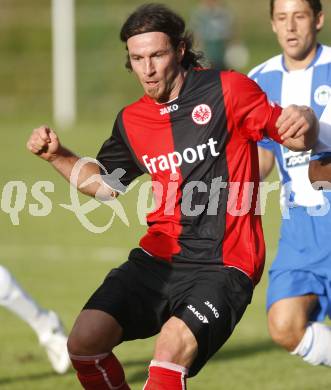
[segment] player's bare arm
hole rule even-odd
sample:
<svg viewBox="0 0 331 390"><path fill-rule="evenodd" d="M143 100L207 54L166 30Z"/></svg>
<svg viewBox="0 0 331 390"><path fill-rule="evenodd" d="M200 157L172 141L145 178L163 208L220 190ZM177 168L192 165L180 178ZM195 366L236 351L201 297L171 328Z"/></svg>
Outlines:
<svg viewBox="0 0 331 390"><path fill-rule="evenodd" d="M271 172L274 166L275 161L274 154L270 151L262 147L258 147L259 168L259 173L261 182L262 181L266 179L266 178Z"/></svg>
<svg viewBox="0 0 331 390"><path fill-rule="evenodd" d="M27 149L36 155L48 162L69 182L73 168L80 158L61 144L57 135L53 130L45 126L41 126L41 127L34 129L27 143ZM106 199L113 198L119 194L103 183L98 164L90 162L85 164L80 170L78 179L76 185L79 191L94 198L97 194L99 198ZM82 186L83 183L94 175L95 180L89 184Z"/></svg>
<svg viewBox="0 0 331 390"><path fill-rule="evenodd" d="M314 160L310 161L309 166L309 179L314 187L314 183L319 182L325 182L325 186L322 187L326 189L331 189L331 157L326 157L326 158L319 160ZM330 183L327 187L326 183Z"/></svg>
<svg viewBox="0 0 331 390"><path fill-rule="evenodd" d="M312 109L306 106L291 105L284 109L277 121L276 125L280 136L283 141L283 145L292 150L297 151L308 151L313 147L317 139L319 126L318 121Z"/></svg>

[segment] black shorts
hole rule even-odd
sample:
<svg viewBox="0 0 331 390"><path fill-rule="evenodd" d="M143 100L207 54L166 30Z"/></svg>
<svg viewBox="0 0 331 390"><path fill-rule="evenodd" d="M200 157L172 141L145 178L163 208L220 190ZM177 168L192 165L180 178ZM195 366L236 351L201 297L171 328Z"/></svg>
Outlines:
<svg viewBox="0 0 331 390"><path fill-rule="evenodd" d="M186 323L195 336L198 344L198 355L189 370L189 376L195 376L208 360L225 342L229 337L242 316L252 297L253 287L251 280L242 272L234 268L219 265L173 264L152 257L140 249L133 249L129 256L129 260L109 273L103 283L89 299L83 309L97 309L111 314L123 328L123 341L150 337L160 332L162 325L172 316L178 317Z"/></svg>

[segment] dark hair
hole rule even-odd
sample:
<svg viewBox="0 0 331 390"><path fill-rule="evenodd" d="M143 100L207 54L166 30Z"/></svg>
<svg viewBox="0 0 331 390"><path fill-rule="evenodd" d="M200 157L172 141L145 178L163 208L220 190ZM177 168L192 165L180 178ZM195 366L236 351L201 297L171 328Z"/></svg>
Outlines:
<svg viewBox="0 0 331 390"><path fill-rule="evenodd" d="M203 59L203 53L192 51L193 41L193 36L185 30L185 23L183 19L163 4L151 3L149 4L145 4L136 9L127 19L123 25L120 34L121 41L126 42L131 37L140 34L150 32L162 32L168 35L172 46L176 50L182 41L185 45L185 53L181 63L184 69L188 69L190 65L200 67L199 60ZM130 70L132 70L129 55L127 58L126 67Z"/></svg>
<svg viewBox="0 0 331 390"><path fill-rule="evenodd" d="M322 5L320 0L304 0L307 2L314 13L315 16L322 11ZM270 0L270 11L271 19L273 16L274 6L275 0Z"/></svg>

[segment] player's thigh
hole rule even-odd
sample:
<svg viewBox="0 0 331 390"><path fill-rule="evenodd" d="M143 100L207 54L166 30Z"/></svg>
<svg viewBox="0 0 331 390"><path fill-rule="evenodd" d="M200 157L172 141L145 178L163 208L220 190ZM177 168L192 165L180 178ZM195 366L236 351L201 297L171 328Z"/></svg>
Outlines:
<svg viewBox="0 0 331 390"><path fill-rule="evenodd" d="M165 361L177 364L186 367L190 367L197 354L198 345L195 336L189 327L180 319L176 317L171 317L162 327L160 333L157 338L155 348L154 359L160 361Z"/></svg>
<svg viewBox="0 0 331 390"><path fill-rule="evenodd" d="M84 310L96 310L107 313L115 319L120 326L122 330L121 340L123 341L149 337L159 333L162 325L170 317L168 309L168 302L163 292L163 271L162 264L157 264L149 258L140 250L134 250L130 253L129 260L123 264L118 268L112 270L101 285L90 298L84 307Z"/></svg>
<svg viewBox="0 0 331 390"><path fill-rule="evenodd" d="M188 288L188 283L185 279L182 292L180 283L176 288L176 305L172 309L172 314L183 321L191 331L197 342L198 346L196 356L189 368L189 376L195 376L215 352L225 343L232 333L237 323L238 323L251 300L253 287L251 280L242 272L234 268L221 267L217 266L213 266L203 268L199 271L192 270L188 275L193 275L191 280L192 284L191 288Z"/></svg>

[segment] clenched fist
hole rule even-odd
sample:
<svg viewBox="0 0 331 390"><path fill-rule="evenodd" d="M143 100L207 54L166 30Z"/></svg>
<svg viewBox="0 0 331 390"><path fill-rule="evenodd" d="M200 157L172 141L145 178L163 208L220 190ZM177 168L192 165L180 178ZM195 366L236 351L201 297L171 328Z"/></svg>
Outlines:
<svg viewBox="0 0 331 390"><path fill-rule="evenodd" d="M61 147L59 140L55 132L51 129L45 126L44 126L34 129L27 143L27 149L38 156L47 161L53 161L56 157L57 153Z"/></svg>
<svg viewBox="0 0 331 390"><path fill-rule="evenodd" d="M296 138L300 137L310 131L313 127L317 125L317 120L312 109L310 107L304 106L291 105L284 109L282 113L278 119L276 125L279 129L278 131L283 141L289 138Z"/></svg>

